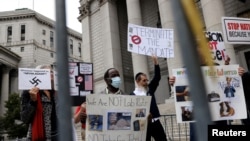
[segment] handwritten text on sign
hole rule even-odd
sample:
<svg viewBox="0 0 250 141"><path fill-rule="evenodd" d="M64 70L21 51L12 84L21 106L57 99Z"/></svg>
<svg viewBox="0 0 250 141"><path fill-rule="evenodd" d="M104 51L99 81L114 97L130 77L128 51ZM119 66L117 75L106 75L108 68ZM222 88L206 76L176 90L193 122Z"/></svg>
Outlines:
<svg viewBox="0 0 250 141"><path fill-rule="evenodd" d="M152 56L151 55L153 54L159 57L168 58L173 58L174 56L174 44L173 46L174 36L173 29L168 29L154 28L141 26L130 24L128 24L128 51L139 54Z"/></svg>
<svg viewBox="0 0 250 141"><path fill-rule="evenodd" d="M120 95L94 94L91 94L86 96L86 104L88 119L86 123L86 141L114 141L112 140L121 141L141 141L146 140L147 118L151 101L151 96L142 96ZM140 116L138 114L144 112Z"/></svg>

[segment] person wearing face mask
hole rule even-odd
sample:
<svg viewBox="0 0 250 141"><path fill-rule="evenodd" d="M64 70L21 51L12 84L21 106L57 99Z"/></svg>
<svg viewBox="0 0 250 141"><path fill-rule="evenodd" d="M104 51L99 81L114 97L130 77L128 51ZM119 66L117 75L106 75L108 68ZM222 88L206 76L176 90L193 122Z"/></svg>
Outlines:
<svg viewBox="0 0 250 141"><path fill-rule="evenodd" d="M106 83L107 86L106 87L103 91L99 92L102 94L124 94L124 92L119 88L121 83L121 80L120 75L118 70L114 68L110 68L106 70L104 74L104 79ZM76 123L81 122L82 124L82 134L81 132L82 137L82 141L86 140L85 139L85 126L87 117L86 110L86 102L83 102L81 105L76 108L74 118L74 122Z"/></svg>
<svg viewBox="0 0 250 141"><path fill-rule="evenodd" d="M109 68L109 70L108 68L104 74L104 79L106 83L107 86L106 87L102 92L101 90L101 94L124 94L124 93L120 88L121 80L120 75L118 70L114 68Z"/></svg>
<svg viewBox="0 0 250 141"><path fill-rule="evenodd" d="M152 57L154 64L154 76L152 80L151 80L149 84L148 81L146 74L142 72L137 73L135 76L136 87L134 91L130 93L130 95L143 96L147 96L145 95L151 96L150 114L148 117L148 125L147 130L146 141L151 141L151 137L153 137L155 141L167 141L166 135L163 127L159 119L161 115L160 114L156 101L155 96L155 92L158 86L161 79L160 68L157 57L153 55Z"/></svg>

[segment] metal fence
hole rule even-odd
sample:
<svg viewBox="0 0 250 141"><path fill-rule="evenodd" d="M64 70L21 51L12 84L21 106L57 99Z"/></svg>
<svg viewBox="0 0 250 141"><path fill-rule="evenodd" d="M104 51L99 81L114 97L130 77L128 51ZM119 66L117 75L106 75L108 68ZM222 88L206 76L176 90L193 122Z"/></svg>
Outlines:
<svg viewBox="0 0 250 141"><path fill-rule="evenodd" d="M176 116L175 114L171 114L167 115L162 115L160 119L166 134L168 141L189 141L190 134L189 133L189 123L177 123ZM153 141L153 139L151 140Z"/></svg>

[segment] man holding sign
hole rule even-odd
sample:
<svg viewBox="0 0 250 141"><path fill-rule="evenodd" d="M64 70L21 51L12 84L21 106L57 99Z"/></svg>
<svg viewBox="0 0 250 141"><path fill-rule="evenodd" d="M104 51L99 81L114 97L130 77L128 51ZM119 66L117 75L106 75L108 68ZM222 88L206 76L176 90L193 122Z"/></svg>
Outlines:
<svg viewBox="0 0 250 141"><path fill-rule="evenodd" d="M159 84L159 82L161 78L160 69L157 57L156 56L152 56L153 61L155 66L155 71L154 76L150 83L148 85L148 80L146 74L140 72L136 74L135 79L137 86L133 92L130 94L132 95L140 96L144 96L148 95L152 97L151 102L150 110L150 114L148 117L148 123L147 132L146 141L151 141L151 136L153 137L155 141L167 141L166 135L164 131L164 129L160 121L160 114L156 101L155 96L155 92Z"/></svg>

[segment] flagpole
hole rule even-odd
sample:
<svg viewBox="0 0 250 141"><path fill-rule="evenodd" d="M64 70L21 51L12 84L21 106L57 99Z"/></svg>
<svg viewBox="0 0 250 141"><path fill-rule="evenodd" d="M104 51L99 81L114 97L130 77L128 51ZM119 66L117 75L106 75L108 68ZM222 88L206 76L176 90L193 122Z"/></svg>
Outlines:
<svg viewBox="0 0 250 141"><path fill-rule="evenodd" d="M32 0L33 7L32 7L34 11L34 0Z"/></svg>

